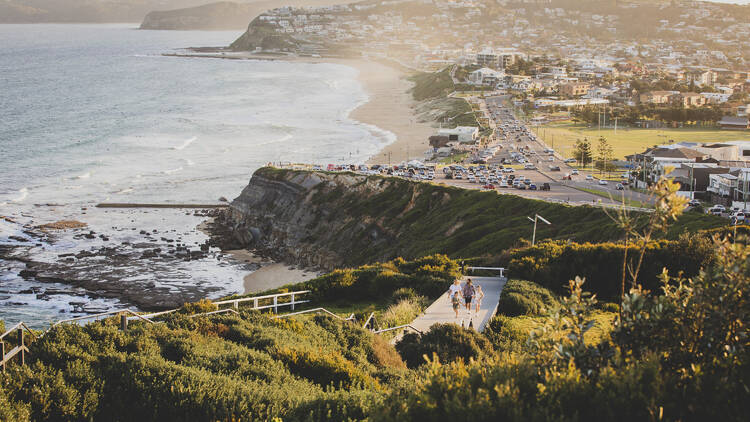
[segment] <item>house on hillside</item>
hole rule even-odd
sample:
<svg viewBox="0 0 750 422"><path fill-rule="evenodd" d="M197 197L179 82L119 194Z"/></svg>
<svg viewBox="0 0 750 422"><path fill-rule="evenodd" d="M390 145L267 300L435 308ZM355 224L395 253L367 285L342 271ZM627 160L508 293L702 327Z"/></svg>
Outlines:
<svg viewBox="0 0 750 422"><path fill-rule="evenodd" d="M496 85L505 78L505 73L501 71L497 71L486 67L484 67L470 73L468 76L468 79L472 84L479 85L495 86Z"/></svg>
<svg viewBox="0 0 750 422"><path fill-rule="evenodd" d="M699 107L703 106L707 104L707 98L698 93L692 92L678 94L673 97L673 102L686 108L693 107Z"/></svg>
<svg viewBox="0 0 750 422"><path fill-rule="evenodd" d="M559 89L559 93L562 95L569 96L573 97L586 95L590 89L590 85L587 83L566 83L560 85Z"/></svg>
<svg viewBox="0 0 750 422"><path fill-rule="evenodd" d="M652 91L640 95L640 102L648 104L668 104L672 102L674 96L680 93L677 91Z"/></svg>

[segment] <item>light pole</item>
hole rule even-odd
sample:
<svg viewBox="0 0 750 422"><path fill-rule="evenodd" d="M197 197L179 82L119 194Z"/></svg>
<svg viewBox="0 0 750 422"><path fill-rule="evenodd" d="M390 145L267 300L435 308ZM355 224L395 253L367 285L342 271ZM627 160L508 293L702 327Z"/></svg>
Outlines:
<svg viewBox="0 0 750 422"><path fill-rule="evenodd" d="M551 223L536 213L534 218L532 218L527 216L527 220L528 219L534 223L534 226L532 240L532 246L536 245L535 244L535 238L536 234L537 222L538 220L542 220L545 224L551 225Z"/></svg>

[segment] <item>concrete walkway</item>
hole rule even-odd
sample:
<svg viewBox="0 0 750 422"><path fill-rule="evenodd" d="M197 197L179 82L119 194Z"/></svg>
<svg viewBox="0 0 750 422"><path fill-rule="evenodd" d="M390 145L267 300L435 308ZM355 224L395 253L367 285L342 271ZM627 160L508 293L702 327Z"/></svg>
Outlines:
<svg viewBox="0 0 750 422"><path fill-rule="evenodd" d="M423 332L429 331L430 327L436 323L450 323L463 324L468 328L470 320L473 324L473 328L478 331L481 332L489 321L495 314L497 309L500 295L507 279L503 277L484 277L464 276L462 280L462 286L467 278L471 278L474 285L481 285L485 295L481 303L480 310L477 314L473 309L470 317L467 313L467 310L463 306L459 312L459 317L456 318L447 291L442 295L432 304L426 309L424 313L411 323L413 327Z"/></svg>

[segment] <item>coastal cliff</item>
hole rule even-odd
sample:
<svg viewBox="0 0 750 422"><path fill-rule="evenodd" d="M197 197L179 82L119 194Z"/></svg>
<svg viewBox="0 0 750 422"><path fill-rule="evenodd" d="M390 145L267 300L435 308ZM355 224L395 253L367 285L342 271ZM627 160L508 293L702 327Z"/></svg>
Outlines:
<svg viewBox="0 0 750 422"><path fill-rule="evenodd" d="M265 6L265 2L260 5L256 4L241 4L230 2L218 2L195 7L164 11L153 11L147 14L141 24L140 29L175 30L207 30L230 29L244 29L247 25Z"/></svg>
<svg viewBox="0 0 750 422"><path fill-rule="evenodd" d="M532 227L525 218L537 212L553 221L553 225L537 227L537 239L573 240L579 242L615 240L621 238L621 232L600 208L585 206L575 207L476 190L469 190L429 183L413 182L393 177L367 176L350 173L313 172L262 168L255 172L249 184L231 204L230 209L216 221L241 246L289 263L327 270L345 266L355 266L399 257L411 258L439 252L454 257L497 256L508 248L518 245L522 239L530 239ZM689 225L692 230L713 227L720 223L703 215L684 215L667 236L676 237Z"/></svg>

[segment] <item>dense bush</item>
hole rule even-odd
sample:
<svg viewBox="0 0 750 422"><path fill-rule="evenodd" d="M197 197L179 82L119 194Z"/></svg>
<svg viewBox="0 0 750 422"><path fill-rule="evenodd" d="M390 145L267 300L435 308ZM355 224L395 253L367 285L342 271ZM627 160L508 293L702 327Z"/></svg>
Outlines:
<svg viewBox="0 0 750 422"><path fill-rule="evenodd" d="M429 331L423 334L406 333L396 345L396 349L399 353L409 368L415 368L426 363L425 357L432 359L435 355L440 362L446 363L458 360L467 362L471 359L477 359L491 351L491 346L485 337L471 329L466 329L453 324L434 324Z"/></svg>
<svg viewBox="0 0 750 422"><path fill-rule="evenodd" d="M447 365L433 364L427 367L413 385L396 389L371 419L376 421L467 420L485 421L500 420L514 421L663 420L670 421L745 420L750 409L748 382L750 378L750 300L750 247L723 243L716 245L717 259L695 278L671 280L664 275L662 295L634 289L626 295L622 308L622 317L610 334L585 341L586 334L594 329L598 312L596 300L582 290L582 279L569 282L571 294L560 301L560 309L548 318L541 320L529 339L527 349L518 354L497 356L480 362L467 363L461 360ZM505 322L520 319L500 316L488 328L501 333Z"/></svg>
<svg viewBox="0 0 750 422"><path fill-rule="evenodd" d="M458 263L444 255L437 254L409 261L399 258L388 262L362 266L355 269L341 269L309 281L270 291L275 292L297 290L310 290L312 299L318 301L343 301L347 302L384 300L392 298L397 291L399 295L415 294L434 299L447 290L452 282L460 275Z"/></svg>
<svg viewBox="0 0 750 422"><path fill-rule="evenodd" d="M547 289L535 283L522 280L509 280L504 287L500 299L498 307L498 313L508 316L531 315L539 315L544 314L552 310L557 305L557 301L552 293Z"/></svg>
<svg viewBox="0 0 750 422"><path fill-rule="evenodd" d="M567 281L579 276L587 279L587 289L603 300L619 300L620 294L624 245L616 243L583 244L563 242L544 242L531 247L511 250L505 258L510 273L513 277L531 280L559 294L563 294ZM709 238L702 235L686 235L674 241L666 240L653 241L648 245L638 282L649 290L658 290L660 286L659 277L664 267L673 272L682 271L685 276L693 276L699 273L700 268L711 264L715 258L714 249ZM631 258L637 256L637 247L631 246L629 254Z"/></svg>
<svg viewBox="0 0 750 422"><path fill-rule="evenodd" d="M81 326L73 325L58 326L32 345L25 368L14 365L0 379L0 420L105 420L120 421L143 420L269 420L277 416L285 420L363 419L380 400L389 383L399 382L404 365L393 346L353 324L325 317L272 320L260 315L244 312L241 316L229 315L195 318L173 313L164 324L133 323L127 332L119 331L115 320Z"/></svg>

